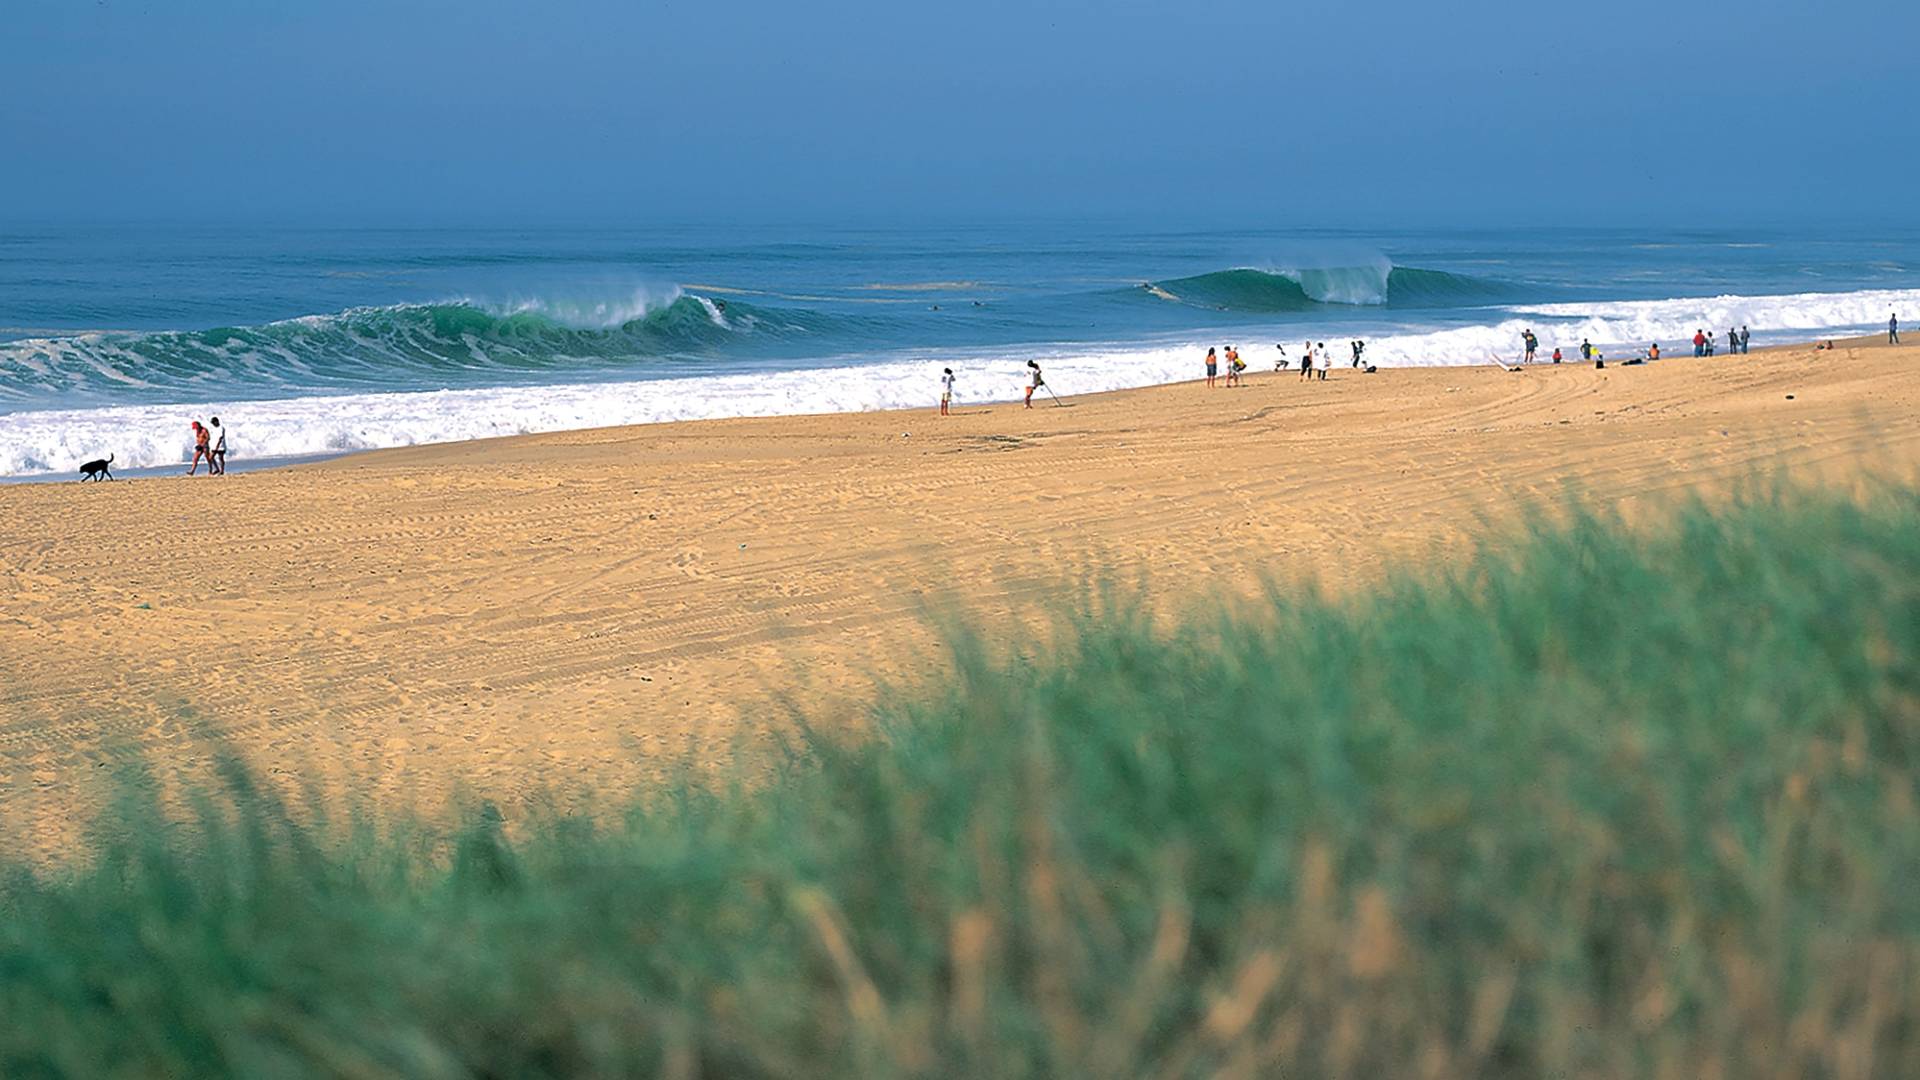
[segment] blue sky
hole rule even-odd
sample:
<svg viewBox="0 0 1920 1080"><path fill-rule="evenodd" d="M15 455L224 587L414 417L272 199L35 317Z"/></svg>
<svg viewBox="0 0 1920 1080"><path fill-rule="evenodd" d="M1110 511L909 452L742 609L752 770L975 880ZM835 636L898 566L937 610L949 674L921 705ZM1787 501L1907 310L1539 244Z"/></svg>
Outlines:
<svg viewBox="0 0 1920 1080"><path fill-rule="evenodd" d="M1920 4L1849 0L1826 3L1337 3L846 2L621 3L580 0L6 0L0 7L0 219L290 220L349 223L980 218L1090 215L1163 216L1167 221L1344 224L1769 222L1808 219L1915 222Z"/></svg>

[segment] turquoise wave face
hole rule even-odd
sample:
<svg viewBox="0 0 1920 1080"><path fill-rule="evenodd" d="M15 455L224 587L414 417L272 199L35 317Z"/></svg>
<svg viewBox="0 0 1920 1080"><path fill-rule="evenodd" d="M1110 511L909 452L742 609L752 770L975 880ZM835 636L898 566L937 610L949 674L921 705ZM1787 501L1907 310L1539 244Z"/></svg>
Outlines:
<svg viewBox="0 0 1920 1080"><path fill-rule="evenodd" d="M826 331L831 320L811 311L780 311L684 294L665 304L601 326L576 326L537 310L496 311L465 302L358 309L255 326L141 333L98 333L0 343L0 401L65 393L83 397L120 393L137 400L154 391L189 388L330 390L430 388L443 383L466 385L526 375L630 371L651 362L666 365L720 353L744 336L782 337Z"/></svg>
<svg viewBox="0 0 1920 1080"><path fill-rule="evenodd" d="M1270 314L1314 311L1332 305L1440 309L1484 305L1515 297L1515 289L1496 281L1441 271L1387 265L1270 270L1241 268L1142 284L1141 292L1162 301L1188 304L1230 312Z"/></svg>

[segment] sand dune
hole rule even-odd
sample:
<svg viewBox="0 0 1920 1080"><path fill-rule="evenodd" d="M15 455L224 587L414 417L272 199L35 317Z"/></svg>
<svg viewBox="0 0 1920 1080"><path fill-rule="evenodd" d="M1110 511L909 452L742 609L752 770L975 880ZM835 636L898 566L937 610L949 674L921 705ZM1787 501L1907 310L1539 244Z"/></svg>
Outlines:
<svg viewBox="0 0 1920 1080"><path fill-rule="evenodd" d="M1079 572L1150 573L1153 589L1186 603L1253 591L1264 573L1311 574L1334 587L1374 577L1393 560L1466 541L1529 497L1554 499L1570 481L1599 499L1632 501L1782 470L1843 481L1875 471L1907 479L1920 457L1920 350L1857 345L1830 354L1803 348L1638 367L1336 371L1327 383L1266 374L1239 391L1186 385L1072 400L1069 407L965 406L951 419L924 412L707 422L569 433L374 453L317 465L225 477L0 487L0 822L58 844L102 766L127 753L202 758L204 732L221 733L269 769L314 768L353 779L383 801L434 804L459 785L510 800L538 787L642 778L684 748L718 761L780 726L768 692L856 699L876 673L911 675L930 663L923 605L953 595L989 617Z"/></svg>

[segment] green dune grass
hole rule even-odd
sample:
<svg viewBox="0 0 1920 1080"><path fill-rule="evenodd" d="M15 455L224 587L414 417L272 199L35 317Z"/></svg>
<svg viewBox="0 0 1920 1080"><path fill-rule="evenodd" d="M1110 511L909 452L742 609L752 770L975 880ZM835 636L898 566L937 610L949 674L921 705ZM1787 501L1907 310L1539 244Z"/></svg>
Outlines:
<svg viewBox="0 0 1920 1080"><path fill-rule="evenodd" d="M282 806L236 766L194 819L175 825L131 782L81 869L5 868L0 894L0 1075L291 1076L1907 1076L1920 1072L1920 503L1906 490L1858 500L1782 494L1682 512L1647 531L1580 514L1536 527L1465 568L1419 572L1342 601L1282 592L1230 615L1170 621L1123 597L1093 595L1041 642L954 629L954 674L934 689L883 694L877 739L804 735L769 783L686 784L591 814L503 822L486 807L450 834L419 823L330 825Z"/></svg>

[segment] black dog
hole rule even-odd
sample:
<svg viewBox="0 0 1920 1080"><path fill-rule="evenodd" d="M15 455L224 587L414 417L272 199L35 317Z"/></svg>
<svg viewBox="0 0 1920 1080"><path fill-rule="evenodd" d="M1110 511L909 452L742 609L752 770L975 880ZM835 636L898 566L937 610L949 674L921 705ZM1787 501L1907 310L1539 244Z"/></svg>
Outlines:
<svg viewBox="0 0 1920 1080"><path fill-rule="evenodd" d="M82 475L82 482L89 480L113 480L109 467L115 457L111 454L108 459L95 460L83 464L80 468Z"/></svg>

